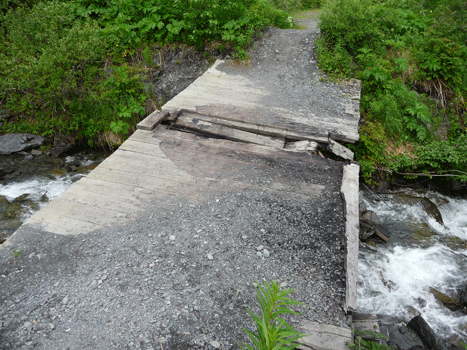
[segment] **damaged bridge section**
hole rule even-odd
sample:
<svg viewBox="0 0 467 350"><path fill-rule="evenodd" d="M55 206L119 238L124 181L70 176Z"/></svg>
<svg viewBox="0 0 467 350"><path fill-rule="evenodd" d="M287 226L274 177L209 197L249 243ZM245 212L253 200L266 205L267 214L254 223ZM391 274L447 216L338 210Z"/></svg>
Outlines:
<svg viewBox="0 0 467 350"><path fill-rule="evenodd" d="M6 313L18 314L18 320L11 321L5 316L1 334L2 340L14 349L26 348L32 343L36 349L54 349L64 345L76 349L214 349L234 349L237 343L247 340L241 328L252 328L245 305L257 312L254 284L258 281L277 280L282 287L294 288L293 298L305 304L296 308L303 315L291 318L290 322L307 334L300 349L342 350L351 339L351 313L357 310L356 298L358 243L358 164L352 162L354 154L343 144L358 141L360 82L355 80L342 84L323 82L313 59L315 31L273 29L251 54L249 65L220 60L185 90L141 122L132 136L86 177L76 182L62 195L34 214L0 248L0 275L10 281L1 285L0 296Z"/></svg>

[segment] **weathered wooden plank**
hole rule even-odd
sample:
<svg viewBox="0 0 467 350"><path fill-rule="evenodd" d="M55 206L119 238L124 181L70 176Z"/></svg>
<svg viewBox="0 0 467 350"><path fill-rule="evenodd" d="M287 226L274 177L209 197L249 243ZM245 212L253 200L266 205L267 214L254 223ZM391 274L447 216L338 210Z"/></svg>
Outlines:
<svg viewBox="0 0 467 350"><path fill-rule="evenodd" d="M39 218L34 215L25 221L24 225L36 225L45 231L50 232L55 234L66 235L71 235L86 234L91 232L95 230L99 230L104 228L104 226L98 224L67 217L59 214L49 213L47 218Z"/></svg>
<svg viewBox="0 0 467 350"><path fill-rule="evenodd" d="M313 322L307 322L296 328L308 335L298 341L302 346L298 349L329 350L348 350L349 348L347 344L352 341L352 333L351 329L339 327Z"/></svg>
<svg viewBox="0 0 467 350"><path fill-rule="evenodd" d="M150 144L154 145L158 145L160 144L160 140L154 136L154 133L150 131L140 130L136 130L131 136L129 140L133 141L134 142L141 142Z"/></svg>
<svg viewBox="0 0 467 350"><path fill-rule="evenodd" d="M101 208L79 203L75 201L69 201L60 197L59 197L49 203L42 209L36 212L33 216L35 220L49 221L48 216L54 213L61 213L59 215L84 222L88 222L106 226L113 224L117 222L121 222L125 220L129 217L127 213L117 211L109 207L105 208Z"/></svg>
<svg viewBox="0 0 467 350"><path fill-rule="evenodd" d="M368 331L372 332L377 334L380 333L379 325L379 321L377 315L373 314L365 314L355 313L352 315L353 323L353 327L359 331L361 332Z"/></svg>
<svg viewBox="0 0 467 350"><path fill-rule="evenodd" d="M96 168L87 176L91 178L103 180L116 183L150 189L151 190L155 190L159 193L164 190L168 192L170 191L170 187L193 180L193 177L189 176L185 179L165 179L144 174L139 174L139 176L135 176L135 173L130 173L123 171L105 168Z"/></svg>
<svg viewBox="0 0 467 350"><path fill-rule="evenodd" d="M346 253L345 259L346 281L346 297L344 307L345 312L357 312L357 291L358 269L359 230L359 170L360 168L358 164L351 164L344 167L341 190L345 204L345 233Z"/></svg>
<svg viewBox="0 0 467 350"><path fill-rule="evenodd" d="M130 138L130 139L126 140L118 149L130 151L137 153L141 153L150 155L156 157L166 158L166 155L164 153L157 144L155 144L144 142L135 141Z"/></svg>
<svg viewBox="0 0 467 350"><path fill-rule="evenodd" d="M131 215L137 211L142 207L144 207L143 202L126 197L124 201L121 197L115 196L113 192L105 193L98 193L74 187L72 191L67 191L60 196L60 200L65 200L70 202L74 202L93 207L106 209L111 208L117 212L124 213Z"/></svg>
<svg viewBox="0 0 467 350"><path fill-rule="evenodd" d="M327 115L323 116L310 113L306 115L302 114L296 114L292 111L282 110L275 108L269 109L259 106L250 109L240 105L227 105L224 103L216 103L212 102L208 105L201 105L196 108L197 112L213 118L223 119L251 124L255 124L272 127L285 130L302 131L301 128L294 127L301 125L308 128L323 129L327 135L328 130L336 129L340 132L352 134L358 129L358 121L353 118L339 118Z"/></svg>
<svg viewBox="0 0 467 350"><path fill-rule="evenodd" d="M155 197L156 191L151 189L147 189L135 186L131 186L127 184L123 184L97 179L88 176L81 179L70 187L70 190L81 190L95 193L104 197L109 194L122 200L127 200L137 202L144 202Z"/></svg>
<svg viewBox="0 0 467 350"><path fill-rule="evenodd" d="M98 167L99 168L103 167L111 169L125 171L129 173L139 174L145 174L156 177L166 179L186 179L187 174L182 171L171 161L167 158L162 158L140 153L137 153L124 150L117 150L113 155L101 163Z"/></svg>
<svg viewBox="0 0 467 350"><path fill-rule="evenodd" d="M251 143L278 148L283 148L285 141L273 137L260 135L236 129L217 124L204 121L195 118L181 115L176 121L176 125L200 131L205 133L224 137L231 140Z"/></svg>
<svg viewBox="0 0 467 350"><path fill-rule="evenodd" d="M328 150L334 154L344 159L349 160L353 160L354 158L354 154L351 150L335 141L331 139L328 142Z"/></svg>
<svg viewBox="0 0 467 350"><path fill-rule="evenodd" d="M143 120L137 124L137 129L141 130L150 131L154 130L169 114L168 112L164 112L162 111L156 110L148 116Z"/></svg>
<svg viewBox="0 0 467 350"><path fill-rule="evenodd" d="M290 151L297 152L315 152L317 149L318 145L316 142L312 141L308 141L304 140L306 141L301 141L291 142L286 144L285 149Z"/></svg>

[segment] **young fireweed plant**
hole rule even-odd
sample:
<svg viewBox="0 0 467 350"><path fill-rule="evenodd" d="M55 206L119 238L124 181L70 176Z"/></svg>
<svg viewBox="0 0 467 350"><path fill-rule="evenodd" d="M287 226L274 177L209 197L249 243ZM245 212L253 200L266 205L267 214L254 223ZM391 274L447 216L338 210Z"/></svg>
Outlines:
<svg viewBox="0 0 467 350"><path fill-rule="evenodd" d="M265 281L265 288L256 282L256 296L261 306L262 316L254 314L251 310L247 308L256 326L256 333L249 330L241 329L247 333L254 346L243 343L240 345L243 350L276 350L295 349L299 344L295 342L306 335L297 331L282 318L281 315L288 314L301 314L292 310L289 306L296 305L303 305L303 304L288 297L294 289L280 290L276 281L272 281L270 285Z"/></svg>

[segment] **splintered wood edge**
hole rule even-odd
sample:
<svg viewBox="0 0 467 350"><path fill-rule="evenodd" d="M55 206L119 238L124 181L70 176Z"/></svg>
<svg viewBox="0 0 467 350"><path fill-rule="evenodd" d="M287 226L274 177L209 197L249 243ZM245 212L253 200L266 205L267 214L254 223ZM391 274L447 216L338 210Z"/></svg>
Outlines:
<svg viewBox="0 0 467 350"><path fill-rule="evenodd" d="M344 166L343 172L341 192L344 200L345 216L345 232L346 254L345 259L346 281L346 295L344 309L346 313L357 311L357 290L358 268L359 233L359 174L360 166L355 163Z"/></svg>

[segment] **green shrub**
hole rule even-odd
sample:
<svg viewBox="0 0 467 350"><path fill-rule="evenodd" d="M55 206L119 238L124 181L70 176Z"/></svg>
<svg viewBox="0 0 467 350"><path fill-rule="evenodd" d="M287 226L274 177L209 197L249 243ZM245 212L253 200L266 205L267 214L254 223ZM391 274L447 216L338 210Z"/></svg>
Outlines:
<svg viewBox="0 0 467 350"><path fill-rule="evenodd" d="M90 22L79 23L73 15L70 3L51 1L35 5L31 11L20 8L6 16L6 25L8 36L8 49L0 55L0 97L4 106L13 116L2 128L3 132L19 131L37 133L47 136L59 131L86 140L91 144L103 133L111 129L115 132L123 134L129 130L129 121L132 125L144 111L143 107L145 98L140 80L136 71L128 66L120 67L107 67L103 59L106 55L106 42L99 27Z"/></svg>
<svg viewBox="0 0 467 350"><path fill-rule="evenodd" d="M455 170L463 179L464 165L459 159L461 153L467 158L466 150L458 141L465 142L467 105L467 25L465 21L467 6L465 1L455 0L451 2L435 1L414 2L407 0L386 0L378 2L371 0L329 0L324 5L320 16L322 36L316 42L320 67L334 76L355 77L362 80L364 88L361 102L362 116L366 124L362 129L361 141L354 147L366 178L370 178L376 168L382 168L403 172ZM381 136L372 135L373 131L388 136L395 145L409 142L415 153L408 156L393 154L394 148L381 149L376 145ZM449 152L454 152L455 158L448 157Z"/></svg>

